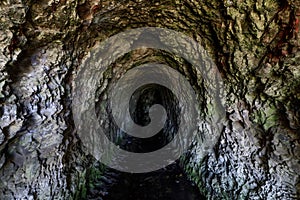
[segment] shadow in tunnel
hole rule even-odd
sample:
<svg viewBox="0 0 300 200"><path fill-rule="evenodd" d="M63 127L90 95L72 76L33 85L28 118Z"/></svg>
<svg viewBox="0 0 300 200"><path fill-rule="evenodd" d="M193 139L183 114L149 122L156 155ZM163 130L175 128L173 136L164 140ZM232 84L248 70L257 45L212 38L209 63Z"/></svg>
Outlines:
<svg viewBox="0 0 300 200"><path fill-rule="evenodd" d="M117 182L111 186L108 190L108 194L102 198L105 200L146 200L206 200L200 193L198 187L188 180L188 179L180 167L178 163L174 163L163 169L148 173L136 174L124 173L119 172L119 176Z"/></svg>
<svg viewBox="0 0 300 200"><path fill-rule="evenodd" d="M206 199L200 193L199 188L189 180L180 166L179 161L159 170L147 173L128 173L122 172L109 168L104 175L108 174L107 179L107 184L102 183L99 188L88 192L89 199L98 199L99 195L99 190L106 188L106 192L100 194L101 197L106 200L162 200L199 200ZM134 92L129 103L129 110L131 117L135 123L141 126L146 126L150 123L149 110L153 105L158 104L162 105L165 109L167 114L167 119L163 128L160 132L153 136L148 138L140 138L134 137L120 130L113 121L113 117L109 115L109 129L106 130L106 134L115 144L120 146L123 150L139 153L149 152L157 150L169 143L173 139L177 132L180 124L180 108L176 96L166 87L156 84L148 84L141 87Z"/></svg>

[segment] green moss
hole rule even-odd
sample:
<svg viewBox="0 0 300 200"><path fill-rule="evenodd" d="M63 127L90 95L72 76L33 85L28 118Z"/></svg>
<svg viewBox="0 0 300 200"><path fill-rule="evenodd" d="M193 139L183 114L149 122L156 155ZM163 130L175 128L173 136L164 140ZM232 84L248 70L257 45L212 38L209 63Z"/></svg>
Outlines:
<svg viewBox="0 0 300 200"><path fill-rule="evenodd" d="M275 126L278 120L277 109L274 105L266 103L265 103L266 105L259 109L254 112L252 116L254 117L253 121L258 124L263 126L265 131L266 130L267 130L273 126ZM270 106L267 106L268 105Z"/></svg>
<svg viewBox="0 0 300 200"><path fill-rule="evenodd" d="M92 190L98 186L99 186L100 180L98 180L102 177L105 170L106 169L104 165L97 163L94 165L93 165L90 167L85 171L79 175L79 183L73 199L77 200L81 200L88 199L88 197L87 195L89 190Z"/></svg>
<svg viewBox="0 0 300 200"><path fill-rule="evenodd" d="M87 191L85 178L86 174L85 170L83 173L79 174L79 175L78 179L79 177L78 185L73 198L75 200L80 200L87 199Z"/></svg>

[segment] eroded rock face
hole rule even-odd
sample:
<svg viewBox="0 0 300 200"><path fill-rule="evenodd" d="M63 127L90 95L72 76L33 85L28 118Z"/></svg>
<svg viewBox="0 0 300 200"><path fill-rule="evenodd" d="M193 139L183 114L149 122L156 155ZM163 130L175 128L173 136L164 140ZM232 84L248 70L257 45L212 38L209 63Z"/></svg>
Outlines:
<svg viewBox="0 0 300 200"><path fill-rule="evenodd" d="M226 88L226 95L224 99L226 110L222 133L215 146L204 159L198 159L203 151L201 144L207 140L201 137L201 132L210 130L199 129L199 140L195 142L191 151L183 160L185 170L196 183L207 198L238 199L296 199L300 194L299 164L300 150L300 94L300 62L299 25L300 15L298 2L287 1L279 2L264 0L255 3L250 1L195 1L191 0L179 1L88 1L65 0L57 1L13 1L7 0L0 3L1 28L0 33L0 165L1 169L0 192L1 199L24 198L31 199L68 198L75 199L88 197L94 187L92 182L100 181L105 169L91 157L87 156L76 134L71 111L73 81L89 50L110 36L127 29L149 26L169 28L187 34L202 44L214 59L223 78ZM201 77L197 77L186 63L172 55L152 50L133 52L129 58L118 61L114 66L115 71L108 71L104 74L103 91L115 82L117 75L125 72L127 66L135 62L143 62L157 60L171 65L187 77L200 96L205 94ZM206 101L199 102L205 112Z"/></svg>

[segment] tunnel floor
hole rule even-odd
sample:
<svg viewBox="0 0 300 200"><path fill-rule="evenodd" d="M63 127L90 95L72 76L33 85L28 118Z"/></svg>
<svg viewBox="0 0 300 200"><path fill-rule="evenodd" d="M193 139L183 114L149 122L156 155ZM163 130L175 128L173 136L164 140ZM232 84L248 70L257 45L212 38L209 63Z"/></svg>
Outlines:
<svg viewBox="0 0 300 200"><path fill-rule="evenodd" d="M99 187L107 187L107 192L99 194L99 190L95 187L94 191L89 191L89 199L98 199L101 195L103 200L171 200L204 200L205 198L200 194L199 190L196 185L189 180L180 167L178 163L173 163L165 168L152 172L146 173L134 174L116 171L112 169L107 170L106 175L112 177L111 179L107 177L106 186L102 185Z"/></svg>

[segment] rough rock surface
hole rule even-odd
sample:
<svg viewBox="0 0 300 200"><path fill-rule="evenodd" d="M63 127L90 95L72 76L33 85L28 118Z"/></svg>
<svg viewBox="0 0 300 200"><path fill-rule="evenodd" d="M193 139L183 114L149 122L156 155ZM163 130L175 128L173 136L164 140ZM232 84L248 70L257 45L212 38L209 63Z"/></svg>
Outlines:
<svg viewBox="0 0 300 200"><path fill-rule="evenodd" d="M91 157L86 154L77 136L72 117L72 88L74 77L90 49L106 38L126 29L149 26L169 28L185 33L201 43L215 61L226 85L226 117L222 134L214 148L205 158L200 160L202 139L200 131L210 131L199 129L199 139L182 162L187 173L197 184L208 199L296 199L300 197L300 66L300 41L299 37L300 5L299 1L285 1L262 0L254 2L249 0L205 1L186 0L146 1L136 0L132 1L58 0L43 1L21 0L2 0L0 4L0 172L0 199L76 199L87 198L97 186L94 182L112 182L115 178ZM118 66L143 60L148 56L176 65L179 71L187 76L201 94L202 80L190 71L185 73L189 67L172 55L149 50L142 52L134 52L131 58L116 64L116 72L106 73L103 78L109 83L113 82L113 74L121 74L126 69ZM205 103L202 102L205 112Z"/></svg>

